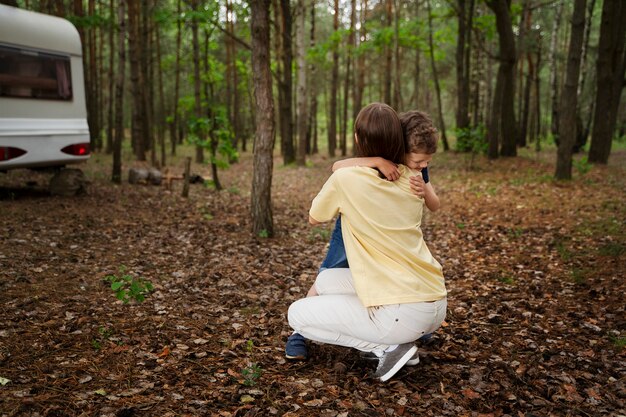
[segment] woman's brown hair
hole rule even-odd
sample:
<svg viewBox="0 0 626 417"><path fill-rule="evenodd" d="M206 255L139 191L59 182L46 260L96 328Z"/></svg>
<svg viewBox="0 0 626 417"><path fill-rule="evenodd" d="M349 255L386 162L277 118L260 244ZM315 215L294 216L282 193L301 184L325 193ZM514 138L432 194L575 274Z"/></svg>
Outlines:
<svg viewBox="0 0 626 417"><path fill-rule="evenodd" d="M396 112L389 105L382 103L373 103L364 107L358 114L355 121L355 132L357 136L356 148L358 157L381 157L398 164L404 162L405 152L405 145L402 128L401 124Z"/></svg>

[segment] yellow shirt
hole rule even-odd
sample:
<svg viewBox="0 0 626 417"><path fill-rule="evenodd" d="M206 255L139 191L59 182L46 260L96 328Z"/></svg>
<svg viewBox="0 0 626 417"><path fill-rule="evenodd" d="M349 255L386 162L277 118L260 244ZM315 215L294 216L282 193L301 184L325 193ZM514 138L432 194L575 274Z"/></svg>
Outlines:
<svg viewBox="0 0 626 417"><path fill-rule="evenodd" d="M375 169L363 167L342 168L333 173L313 201L309 214L314 219L320 222L329 221L340 212L344 244L358 297L366 307L382 305L442 300L447 295L441 266L427 248L420 228L424 204L423 199L416 197L410 190L409 177L419 174L400 164L401 178L392 182L381 178Z"/></svg>

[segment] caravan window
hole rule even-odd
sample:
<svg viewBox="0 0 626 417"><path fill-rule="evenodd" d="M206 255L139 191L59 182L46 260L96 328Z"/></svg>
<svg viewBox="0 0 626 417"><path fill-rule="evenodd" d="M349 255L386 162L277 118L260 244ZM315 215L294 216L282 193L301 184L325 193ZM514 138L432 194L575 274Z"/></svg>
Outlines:
<svg viewBox="0 0 626 417"><path fill-rule="evenodd" d="M70 65L70 60L69 56L56 55L38 51L0 45L0 96L11 97L43 99L72 100L72 91Z"/></svg>

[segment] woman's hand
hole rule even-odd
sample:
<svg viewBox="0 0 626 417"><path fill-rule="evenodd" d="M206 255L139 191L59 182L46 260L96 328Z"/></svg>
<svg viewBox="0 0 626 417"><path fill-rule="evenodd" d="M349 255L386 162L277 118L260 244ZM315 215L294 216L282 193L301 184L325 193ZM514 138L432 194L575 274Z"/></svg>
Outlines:
<svg viewBox="0 0 626 417"><path fill-rule="evenodd" d="M411 176L410 179L410 184L411 190L417 197L424 198L425 196L425 183L421 175L417 175L419 176Z"/></svg>
<svg viewBox="0 0 626 417"><path fill-rule="evenodd" d="M384 175L386 179L390 181L394 181L400 178L400 173L396 164L383 158L377 158L375 167Z"/></svg>

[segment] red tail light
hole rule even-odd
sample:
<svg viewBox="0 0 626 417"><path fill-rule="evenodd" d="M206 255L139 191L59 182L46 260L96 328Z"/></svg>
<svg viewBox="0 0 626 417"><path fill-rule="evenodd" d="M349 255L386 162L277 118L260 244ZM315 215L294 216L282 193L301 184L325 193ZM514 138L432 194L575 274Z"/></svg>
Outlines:
<svg viewBox="0 0 626 417"><path fill-rule="evenodd" d="M69 145L63 148L61 151L67 154L77 156L81 156L88 155L90 152L90 144L88 143L81 143L79 144L75 144Z"/></svg>
<svg viewBox="0 0 626 417"><path fill-rule="evenodd" d="M16 158L26 153L26 151L18 148L12 147L0 147L0 162L5 161Z"/></svg>

